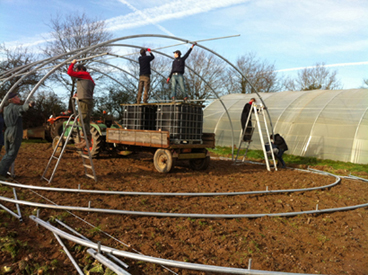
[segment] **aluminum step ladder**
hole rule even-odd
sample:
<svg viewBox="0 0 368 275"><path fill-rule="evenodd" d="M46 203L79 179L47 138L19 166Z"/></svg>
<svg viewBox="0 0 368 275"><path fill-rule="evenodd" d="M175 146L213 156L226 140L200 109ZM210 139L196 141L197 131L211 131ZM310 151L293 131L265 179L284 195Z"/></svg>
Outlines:
<svg viewBox="0 0 368 275"><path fill-rule="evenodd" d="M247 154L252 140L251 140L255 127L250 125L251 117L253 111L256 122L256 126L258 130L262 148L264 155L266 166L268 171L271 171L269 156L272 158L275 171L277 171L277 167L273 150L269 150L269 155L266 150L262 128L259 116L260 115L263 117L265 134L266 134L266 139L268 142L268 144L271 144L270 135L268 128L268 125L265 113L265 107L261 104L258 106L254 101L253 103L243 130L242 130L238 148L236 156L234 160L234 164L240 163L244 163ZM238 159L241 148L244 143L247 143L245 152L241 161ZM243 140L246 139L246 141Z"/></svg>
<svg viewBox="0 0 368 275"><path fill-rule="evenodd" d="M90 145L85 130L83 118L80 111L79 101L77 97L73 97L72 102L73 112L70 116L56 145L43 174L41 178L45 180L50 184L55 174L59 164L64 152L73 132L76 128L76 133L79 139L77 140L81 140L84 138L86 142L86 147L78 150L82 159L83 163L84 171L86 176L93 179L97 182L97 179L92 159L92 156L89 148ZM56 160L52 173L50 178L46 178L46 174L51 165L53 160ZM69 127L69 132L66 138L64 138L66 132ZM88 173L88 169L92 170L92 174ZM80 127L83 132L83 136L80 133ZM88 155L84 154L84 151L88 153ZM75 119L71 122L73 117ZM79 124L78 120L80 121L81 125ZM60 154L56 156L58 152ZM76 103L73 102L74 99ZM75 105L77 105L77 110Z"/></svg>

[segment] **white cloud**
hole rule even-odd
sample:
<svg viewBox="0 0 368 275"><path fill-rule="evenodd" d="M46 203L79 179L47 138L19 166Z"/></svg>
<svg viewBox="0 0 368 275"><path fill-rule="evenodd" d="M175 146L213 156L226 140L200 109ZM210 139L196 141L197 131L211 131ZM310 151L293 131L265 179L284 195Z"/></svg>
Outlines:
<svg viewBox="0 0 368 275"><path fill-rule="evenodd" d="M348 63L332 64L324 65L324 67L342 67L353 66L368 65L368 61L363 61L365 62L358 62ZM314 68L317 66L309 66L307 67L302 67L286 69L276 70L276 72L280 72L295 71Z"/></svg>
<svg viewBox="0 0 368 275"><path fill-rule="evenodd" d="M146 13L139 10L129 3L128 1L124 0L117 0L120 2L126 5L135 12L140 15L141 15L142 19L158 27L160 30L169 35L173 35L172 33L160 25L154 22L150 17L151 16L146 15Z"/></svg>

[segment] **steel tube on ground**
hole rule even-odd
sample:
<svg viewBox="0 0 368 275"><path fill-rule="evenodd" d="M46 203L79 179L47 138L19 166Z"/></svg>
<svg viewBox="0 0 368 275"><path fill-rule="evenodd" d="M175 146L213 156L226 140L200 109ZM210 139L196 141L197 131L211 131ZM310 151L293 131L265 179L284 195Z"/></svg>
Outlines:
<svg viewBox="0 0 368 275"><path fill-rule="evenodd" d="M10 214L17 218L21 221L22 221L22 217L18 215L3 205L1 203L0 206L2 208Z"/></svg>
<svg viewBox="0 0 368 275"><path fill-rule="evenodd" d="M19 216L20 221L22 221L22 217L19 205L20 204L16 204L17 211ZM18 199L17 196L15 188L13 188L14 199L15 197L16 201Z"/></svg>
<svg viewBox="0 0 368 275"><path fill-rule="evenodd" d="M64 223L57 219L55 219L55 221L76 235L87 241L91 241L90 240ZM126 268L126 269L130 267L125 263L123 262L119 259L114 256L114 255L107 253L107 256L111 258L115 261L117 262Z"/></svg>
<svg viewBox="0 0 368 275"><path fill-rule="evenodd" d="M71 255L69 251L60 238L57 234L53 232L54 235L57 240L62 247L65 252L76 269L77 271L80 275L84 275L83 271L82 271L77 263L74 259L72 255Z"/></svg>
<svg viewBox="0 0 368 275"><path fill-rule="evenodd" d="M94 258L114 272L119 275L131 275L131 274L123 269L122 268L111 261L109 260L101 254L97 253L94 249L91 248L87 250L87 253L91 255Z"/></svg>
<svg viewBox="0 0 368 275"><path fill-rule="evenodd" d="M276 213L256 214L206 214L176 213L154 212L134 211L113 209L91 208L86 207L66 206L45 204L19 200L18 201L4 197L0 196L0 200L8 202L17 203L29 206L48 209L67 210L102 213L117 214L129 215L142 216L161 217L190 218L210 218L214 219L219 218L223 219L236 218L257 218L269 216L277 216L281 217L290 216L295 216L305 214L316 214L352 210L368 207L368 203L350 206L318 210L301 211L291 212Z"/></svg>
<svg viewBox="0 0 368 275"><path fill-rule="evenodd" d="M60 192L83 193L99 194L110 195L135 195L158 196L220 196L230 196L243 195L266 194L288 193L297 192L303 192L324 189L332 187L340 183L341 179L337 176L329 173L324 173L321 175L332 176L336 178L335 182L331 184L319 187L315 187L300 189L269 190L265 191L247 191L241 192L207 193L166 193L144 192L118 191L102 190L69 189L65 188L46 187L27 185L0 181L1 184L14 187L37 190L48 191ZM305 170L300 170L304 172L310 172Z"/></svg>
<svg viewBox="0 0 368 275"><path fill-rule="evenodd" d="M161 264L175 267L179 268L195 270L209 272L213 272L235 274L297 274L299 273L276 272L269 271L251 270L236 268L225 267L199 264L170 260L147 256L129 252L119 250L109 247L101 245L101 251L113 254L119 256L126 257L131 259L144 261L157 264ZM31 214L30 218L37 223L51 231L56 234L64 238L84 246L89 247L94 249L98 249L98 245L74 236L67 233L57 228L52 226L46 222L32 215Z"/></svg>

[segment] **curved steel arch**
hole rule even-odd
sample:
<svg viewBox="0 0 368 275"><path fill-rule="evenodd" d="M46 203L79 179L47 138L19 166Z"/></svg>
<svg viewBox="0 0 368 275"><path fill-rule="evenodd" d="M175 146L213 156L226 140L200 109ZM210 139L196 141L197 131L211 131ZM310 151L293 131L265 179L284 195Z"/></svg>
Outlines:
<svg viewBox="0 0 368 275"><path fill-rule="evenodd" d="M190 41L185 39L172 36L163 35L147 34L141 34L139 35L134 35L112 39L90 47L82 49L81 51L74 55L68 58L52 69L41 79L31 91L26 98L25 102L29 102L30 98L37 90L48 77L50 75L60 67L70 61L74 59L78 56L87 52L90 50L110 44L114 42L129 39L145 37L157 37L177 40L189 43L194 43ZM246 76L243 75L239 69L226 59L220 55L213 51L201 45L198 44L196 45L212 53L222 59L235 69L250 85L254 91L258 96L264 106L266 106L263 100L260 96L258 92L253 85L249 81ZM271 127L272 132L273 134L273 128L271 118L267 109L266 109ZM49 61L51 61L71 53L66 53L53 58ZM0 109L4 106L5 101L3 100L0 105ZM5 97L6 99L10 91L15 88L14 84L13 87L8 92ZM31 70L26 76L33 72L35 70ZM221 100L221 103L226 110L226 107ZM234 143L232 146L232 150L234 150ZM229 115L229 120L232 125L231 120ZM232 135L232 136L234 140L234 135ZM216 93L214 94L218 97Z"/></svg>
<svg viewBox="0 0 368 275"><path fill-rule="evenodd" d="M55 57L46 59L32 63L28 66L22 70L21 71L28 69L28 68L41 63L42 64L33 69L25 74L14 84L13 85L6 94L0 104L0 108L1 110L4 106L5 102L8 96L22 80L30 74L38 70L50 62L58 59L63 57L63 56L75 53L80 51L80 49L77 50L73 50L73 51L56 56ZM50 74L60 67L68 61L74 59L74 57L78 56L78 54L77 54L66 60L60 64L54 67L54 69L41 79L29 94L25 102L28 102L30 98L34 93ZM18 76L20 75L15 75L5 80L9 80L14 77Z"/></svg>
<svg viewBox="0 0 368 275"><path fill-rule="evenodd" d="M117 69L129 75L134 78L138 81L139 81L139 78L138 78L132 74L125 70L120 68L120 67L104 62L98 60L94 60L94 62L95 62L107 65ZM129 90L126 87L119 82L118 83L121 84L125 89ZM129 59L129 60L130 60L138 63L139 62L131 59ZM157 101L157 98L155 95L156 99ZM160 97L159 99L161 99Z"/></svg>
<svg viewBox="0 0 368 275"><path fill-rule="evenodd" d="M224 103L217 93L214 90L205 79L201 76L193 69L187 65L184 66L189 69L191 71L203 81L212 91L218 99L224 108L225 111L228 117L230 125L232 132L232 159L234 156L234 130L230 115ZM120 46L136 48L141 48L141 47L133 45L125 44L112 44L108 46ZM159 51L155 50L150 50L156 53L160 54L167 57L171 59L175 59L175 58Z"/></svg>
<svg viewBox="0 0 368 275"><path fill-rule="evenodd" d="M130 58L124 57L126 56L121 56L114 54L109 53L109 55L114 56L118 58L119 58L125 59L136 63L140 63L138 61ZM159 75L166 80L166 77L156 70L152 68L150 69Z"/></svg>
<svg viewBox="0 0 368 275"><path fill-rule="evenodd" d="M206 47L199 44L195 45L207 51L208 51L217 56L223 60L236 70L247 82L258 96L264 106L266 107L265 103L260 95L257 90L243 73L234 65L228 60L219 54ZM136 36L132 36L132 38L139 37L156 37L172 39L182 41L188 43L195 43L192 41L172 36L165 35L161 35L157 34L158 35L150 34L143 34L141 35ZM269 120L272 132L273 135L273 127L271 117L269 113L267 107L266 110Z"/></svg>
<svg viewBox="0 0 368 275"><path fill-rule="evenodd" d="M111 79L116 82L122 86L127 90L130 90L128 89L127 88L127 87L119 81L111 76L95 68L91 67L88 68L91 70L97 72Z"/></svg>

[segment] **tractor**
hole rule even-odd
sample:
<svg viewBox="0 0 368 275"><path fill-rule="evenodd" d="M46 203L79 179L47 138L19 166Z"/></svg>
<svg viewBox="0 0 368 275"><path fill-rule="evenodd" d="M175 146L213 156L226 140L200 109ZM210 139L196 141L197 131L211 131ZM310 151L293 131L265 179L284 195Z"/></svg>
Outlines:
<svg viewBox="0 0 368 275"><path fill-rule="evenodd" d="M90 145L90 150L92 158L97 158L101 151L108 150L110 144L106 144L106 128L119 128L119 126L114 122L110 116L106 116L104 111L104 117L101 119L94 119L95 122L91 122L90 126L90 130L92 141ZM81 131L80 127L72 129L72 127L67 125L67 121L69 117L64 118L60 117L55 124L54 131L56 135L53 139L52 148L53 146L53 150L57 144L64 129L66 128L62 141L59 145L59 148L63 146L65 142L80 143L79 136L77 133L77 128ZM70 139L67 141L66 139L70 131L73 131L70 136ZM61 126L56 127L59 123ZM86 153L87 152L79 151L82 153ZM58 131L56 134L56 130Z"/></svg>
<svg viewBox="0 0 368 275"><path fill-rule="evenodd" d="M67 111L65 112L60 113L60 115L55 117L52 114L50 117L47 121L46 130L45 128L46 135L51 137L51 141L52 140L57 136L61 136L61 135L63 131L63 123L67 121L69 118L71 114Z"/></svg>

